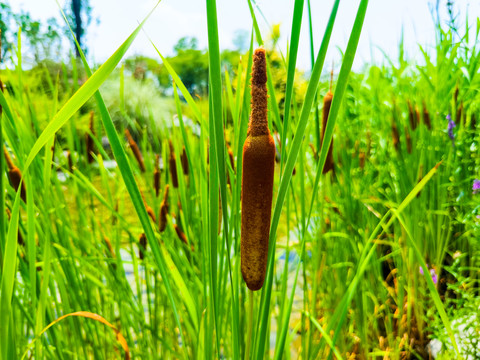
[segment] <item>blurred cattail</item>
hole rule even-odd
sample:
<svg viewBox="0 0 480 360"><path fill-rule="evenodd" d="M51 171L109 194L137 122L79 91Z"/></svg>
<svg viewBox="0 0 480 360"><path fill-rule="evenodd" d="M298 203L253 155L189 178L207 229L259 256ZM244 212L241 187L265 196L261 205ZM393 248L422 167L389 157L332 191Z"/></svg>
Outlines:
<svg viewBox="0 0 480 360"><path fill-rule="evenodd" d="M329 113L333 97L333 93L329 90L325 96L323 100L322 128L321 144L323 145L327 123ZM325 163L322 173L325 174L334 169L333 150L333 138L332 138Z"/></svg>
<svg viewBox="0 0 480 360"><path fill-rule="evenodd" d="M142 192L140 192L142 198L148 215L149 215L153 222L156 223L156 218L153 209L148 205Z"/></svg>
<svg viewBox="0 0 480 360"><path fill-rule="evenodd" d="M399 134L397 126L394 118L392 118L391 126L392 130L392 136L393 144L397 152L400 152L401 150L400 142L399 138Z"/></svg>
<svg viewBox="0 0 480 360"><path fill-rule="evenodd" d="M112 245L108 237L104 236L104 241L109 251L111 257L114 258L115 258L115 253Z"/></svg>
<svg viewBox="0 0 480 360"><path fill-rule="evenodd" d="M313 144L311 143L309 143L309 146L312 151L313 155L315 160L318 160L318 154Z"/></svg>
<svg viewBox="0 0 480 360"><path fill-rule="evenodd" d="M267 113L267 90L266 55L263 47L254 51L251 84L251 113L248 131L243 150L242 201L241 232L241 269L243 278L250 290L259 290L263 285L267 267L268 245L271 216L275 155L275 143L268 128Z"/></svg>
<svg viewBox="0 0 480 360"><path fill-rule="evenodd" d="M475 113L472 113L470 125L470 128L473 130L477 129L476 128L476 117Z"/></svg>
<svg viewBox="0 0 480 360"><path fill-rule="evenodd" d="M456 123L459 124L463 123L462 120L463 115L464 105L463 101L461 101L460 105L457 110L456 117Z"/></svg>
<svg viewBox="0 0 480 360"><path fill-rule="evenodd" d="M183 148L181 156L181 163L183 171L185 175L189 175L189 168L187 156L185 146L183 146Z"/></svg>
<svg viewBox="0 0 480 360"><path fill-rule="evenodd" d="M280 143L279 133L277 132L275 132L274 135L276 140L275 147L275 161L276 163L280 163L281 157L281 153L279 149L280 145L281 141Z"/></svg>
<svg viewBox="0 0 480 360"><path fill-rule="evenodd" d="M359 166L363 171L365 164L365 155L366 155L364 151L362 149L359 153Z"/></svg>
<svg viewBox="0 0 480 360"><path fill-rule="evenodd" d="M154 186L156 197L158 197L160 188L160 180L159 161L159 157L158 153L155 157L154 176Z"/></svg>
<svg viewBox="0 0 480 360"><path fill-rule="evenodd" d="M411 103L410 100L407 100L408 109L408 113L410 126L412 130L415 130L417 126L416 120L416 116L415 114Z"/></svg>
<svg viewBox="0 0 480 360"><path fill-rule="evenodd" d="M72 173L74 172L72 156L70 150L67 150L67 154L66 152L67 157L68 167L70 172Z"/></svg>
<svg viewBox="0 0 480 360"><path fill-rule="evenodd" d="M4 155L7 163L8 171L8 175L11 186L16 190L17 192L19 187L22 176L20 169L16 167L11 158L5 146L4 147ZM26 189L25 184L26 183L22 182L21 191L21 197L24 202L26 202Z"/></svg>
<svg viewBox="0 0 480 360"><path fill-rule="evenodd" d="M181 230L177 224L173 224L173 226L176 232L178 237L184 244L188 245L188 241L186 236L184 232ZM192 244L191 247L191 248L193 252L194 248Z"/></svg>
<svg viewBox="0 0 480 360"><path fill-rule="evenodd" d="M231 166L233 171L235 172L234 155L232 150L230 146L228 144L227 146L228 152L230 163Z"/></svg>
<svg viewBox="0 0 480 360"><path fill-rule="evenodd" d="M131 148L134 155L142 172L145 172L145 166L144 161L138 146L137 144L131 135L128 129L125 129L125 134L129 143L130 148Z"/></svg>
<svg viewBox="0 0 480 360"><path fill-rule="evenodd" d="M164 198L162 202L160 207L159 222L159 231L162 232L165 230L167 221L167 216L169 209L168 198L169 186L167 183L164 194Z"/></svg>
<svg viewBox="0 0 480 360"><path fill-rule="evenodd" d="M142 233L139 238L139 256L140 260L143 260L145 256L145 254L147 243L147 239L145 233Z"/></svg>
<svg viewBox="0 0 480 360"><path fill-rule="evenodd" d="M94 113L92 110L90 113L90 121L89 126L90 132L91 134L87 133L85 134L86 140L86 147L87 157L88 163L92 163L94 160L93 154L94 152L94 145L93 136L95 136L94 117Z"/></svg>
<svg viewBox="0 0 480 360"><path fill-rule="evenodd" d="M417 105L415 105L415 122L418 127L419 123L420 125L421 119L420 111Z"/></svg>
<svg viewBox="0 0 480 360"><path fill-rule="evenodd" d="M431 118L426 105L425 100L423 100L423 121L426 127L430 130L432 130Z"/></svg>
<svg viewBox="0 0 480 360"><path fill-rule="evenodd" d="M170 139L169 142L170 151L169 160L169 165L172 183L172 184L174 188L178 188L178 177L176 165L176 157L174 152L174 148L172 143Z"/></svg>
<svg viewBox="0 0 480 360"><path fill-rule="evenodd" d="M406 142L407 151L410 155L412 151L412 142L410 134L407 126L404 127Z"/></svg>

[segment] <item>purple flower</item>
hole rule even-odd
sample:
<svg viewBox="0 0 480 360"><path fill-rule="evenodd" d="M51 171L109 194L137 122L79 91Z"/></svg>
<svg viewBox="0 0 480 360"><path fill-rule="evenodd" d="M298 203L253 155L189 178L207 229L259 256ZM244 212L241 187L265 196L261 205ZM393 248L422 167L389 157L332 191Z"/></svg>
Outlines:
<svg viewBox="0 0 480 360"><path fill-rule="evenodd" d="M437 275L435 271L436 270L432 268L431 270L430 268L430 274L435 285L437 285L438 280Z"/></svg>
<svg viewBox="0 0 480 360"><path fill-rule="evenodd" d="M452 141L454 141L454 137L453 128L457 126L456 125L455 123L451 118L450 114L448 114L446 118L448 121L448 135Z"/></svg>
<svg viewBox="0 0 480 360"><path fill-rule="evenodd" d="M473 194L476 194L480 192L480 180L478 179L474 179L472 188L473 192Z"/></svg>
<svg viewBox="0 0 480 360"><path fill-rule="evenodd" d="M437 285L438 281L438 278L435 269L432 267L430 270L428 263L427 265L427 269L429 269L430 274L435 285ZM422 275L424 275L423 267L419 266L419 273Z"/></svg>

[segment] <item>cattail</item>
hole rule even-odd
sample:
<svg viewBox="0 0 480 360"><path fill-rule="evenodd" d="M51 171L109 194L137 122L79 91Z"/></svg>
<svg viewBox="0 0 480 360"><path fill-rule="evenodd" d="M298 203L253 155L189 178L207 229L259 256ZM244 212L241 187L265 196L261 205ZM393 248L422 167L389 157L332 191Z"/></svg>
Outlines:
<svg viewBox="0 0 480 360"><path fill-rule="evenodd" d="M412 151L412 142L410 134L407 126L405 126L404 128L406 140L407 153L408 151L409 155Z"/></svg>
<svg viewBox="0 0 480 360"><path fill-rule="evenodd" d="M407 100L408 109L408 113L410 125L412 130L415 130L417 126L416 117L411 103L410 100Z"/></svg>
<svg viewBox="0 0 480 360"><path fill-rule="evenodd" d="M463 101L461 101L460 105L457 110L456 117L456 121L458 124L462 123L462 119L463 115L464 105Z"/></svg>
<svg viewBox="0 0 480 360"><path fill-rule="evenodd" d="M4 153L7 164L8 170L8 175L11 186L16 190L17 192L19 187L22 176L20 169L16 167L11 158L5 146L4 147ZM26 189L25 184L26 183L22 182L21 191L21 197L24 202L26 202Z"/></svg>
<svg viewBox="0 0 480 360"><path fill-rule="evenodd" d="M141 171L144 172L146 171L144 161L138 146L134 139L132 137L128 129L125 129L125 134L129 143L129 145L139 165Z"/></svg>
<svg viewBox="0 0 480 360"><path fill-rule="evenodd" d="M470 128L473 130L477 129L476 128L476 116L474 112L471 117Z"/></svg>
<svg viewBox="0 0 480 360"><path fill-rule="evenodd" d="M417 105L415 105L415 122L417 126L420 124L421 118L420 111Z"/></svg>
<svg viewBox="0 0 480 360"><path fill-rule="evenodd" d="M165 189L164 198L161 204L159 218L159 231L162 232L165 230L167 221L167 216L169 209L168 199L169 185L167 184Z"/></svg>
<svg viewBox="0 0 480 360"><path fill-rule="evenodd" d="M67 150L66 156L67 156L68 167L70 172L73 173L74 171L72 158L70 150Z"/></svg>
<svg viewBox="0 0 480 360"><path fill-rule="evenodd" d="M140 260L142 260L144 259L147 243L147 239L145 233L142 233L139 238L139 256Z"/></svg>
<svg viewBox="0 0 480 360"><path fill-rule="evenodd" d="M115 253L112 245L111 242L108 237L104 236L104 241L109 251L111 257L114 258L115 258Z"/></svg>
<svg viewBox="0 0 480 360"><path fill-rule="evenodd" d="M251 113L247 137L243 149L242 202L241 237L241 266L242 276L250 290L259 290L263 285L266 273L272 200L275 156L275 143L269 131L267 118L266 57L264 48L260 48L254 51L251 85Z"/></svg>
<svg viewBox="0 0 480 360"><path fill-rule="evenodd" d="M328 118L333 97L333 93L329 90L325 96L323 100L322 128L321 144L323 144L327 123ZM325 174L334 169L333 152L333 140L332 138L328 152L324 167L322 173Z"/></svg>
<svg viewBox="0 0 480 360"><path fill-rule="evenodd" d="M94 145L93 136L95 136L94 119L94 113L92 110L90 113L90 122L89 127L91 134L87 133L86 134L86 145L87 157L88 163L92 163L94 160L93 156L94 150Z"/></svg>
<svg viewBox="0 0 480 360"><path fill-rule="evenodd" d="M154 177L154 186L156 197L158 197L160 188L160 180L159 161L159 157L158 153L155 157Z"/></svg>
<svg viewBox="0 0 480 360"><path fill-rule="evenodd" d="M181 156L181 163L183 171L185 175L189 175L189 168L187 156L185 147L184 145L183 150Z"/></svg>
<svg viewBox="0 0 480 360"><path fill-rule="evenodd" d="M232 150L230 146L228 144L227 146L228 152L230 163L231 166L233 171L235 172L234 155Z"/></svg>
<svg viewBox="0 0 480 360"><path fill-rule="evenodd" d="M147 213L150 217L155 224L156 222L156 218L153 210L147 203L144 197L143 193L141 193L141 194Z"/></svg>
<svg viewBox="0 0 480 360"><path fill-rule="evenodd" d="M169 140L170 153L169 158L169 165L172 183L172 184L174 188L178 188L178 178L176 164L176 159L172 142Z"/></svg>
<svg viewBox="0 0 480 360"><path fill-rule="evenodd" d="M393 144L397 152L401 152L401 148L399 138L399 134L397 126L394 118L392 118L391 126L392 130L392 136Z"/></svg>
<svg viewBox="0 0 480 360"><path fill-rule="evenodd" d="M365 159L366 155L364 151L362 149L359 153L359 166L363 171L365 164Z"/></svg>
<svg viewBox="0 0 480 360"><path fill-rule="evenodd" d="M423 106L423 121L426 127L430 130L432 130L432 127L430 115L426 106L425 100L424 99L422 104Z"/></svg>
<svg viewBox="0 0 480 360"><path fill-rule="evenodd" d="M173 224L173 226L176 232L178 237L184 244L188 245L187 237L186 237L185 233L181 230L177 224Z"/></svg>
<svg viewBox="0 0 480 360"><path fill-rule="evenodd" d="M309 143L309 146L313 154L315 160L318 160L318 154L313 144L311 143Z"/></svg>

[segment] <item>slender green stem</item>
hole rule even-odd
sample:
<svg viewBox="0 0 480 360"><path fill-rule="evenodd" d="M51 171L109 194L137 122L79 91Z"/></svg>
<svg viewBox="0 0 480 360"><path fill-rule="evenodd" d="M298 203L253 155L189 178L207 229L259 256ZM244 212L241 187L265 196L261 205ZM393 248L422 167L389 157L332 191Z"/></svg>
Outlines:
<svg viewBox="0 0 480 360"><path fill-rule="evenodd" d="M246 345L245 360L246 360L250 359L250 355L252 339L253 325L253 320L254 296L254 292L251 290L249 290L249 300L248 321L248 325L247 340Z"/></svg>

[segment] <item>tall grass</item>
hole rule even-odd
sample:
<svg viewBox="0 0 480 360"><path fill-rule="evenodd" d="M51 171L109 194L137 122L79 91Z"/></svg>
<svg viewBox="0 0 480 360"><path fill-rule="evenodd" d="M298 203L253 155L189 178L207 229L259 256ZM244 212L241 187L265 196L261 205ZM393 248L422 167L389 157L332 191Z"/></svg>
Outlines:
<svg viewBox="0 0 480 360"><path fill-rule="evenodd" d="M251 42L233 77L221 69L216 1L206 0L209 63L209 95L205 100L192 96L160 50L152 43L174 81L171 119L154 119L146 129L132 119L115 124L101 87L113 74L118 76L120 112L125 116L130 99L122 94L129 74L117 67L147 19L142 22L106 62L93 72L82 53L82 63L63 64L64 73L52 77L47 71L44 91L34 92L27 86L30 72L22 68L21 31L12 69L5 69L0 76L9 88L0 94L2 143L21 173L26 192L8 182L6 158L0 157L1 214L0 219L0 355L2 359L37 358L153 359L160 358L288 358L427 358L426 344L437 330L431 324L441 324L451 342L450 355L462 358L464 351L456 342L450 310L477 296L480 266L478 194L472 193L472 181L480 176L479 137L474 118L480 108L478 94L478 39L463 38L457 45L452 40L452 30L437 27L437 42L432 54L424 50L425 62L415 67L403 58L355 74L351 71L369 1L360 1L338 76L334 81L332 102L325 128L320 130L319 114L323 105L320 101L330 88L329 76L322 77L324 62L341 1L334 0L324 32L309 26L310 40L322 36L317 56L312 55L312 70L301 102L296 95L296 65L301 26L305 25L303 0L292 2L293 18L286 60L280 65L286 74L284 92L275 88L277 70L270 60L278 49L269 49L256 19L261 10L249 0L252 27ZM252 55L257 44L267 47L268 126L279 135L280 166L276 166L266 279L261 291L249 295L240 268L242 150L249 120ZM410 127L409 107L429 113L429 119ZM332 139L335 172L322 174ZM136 135L136 155L127 149L126 126ZM76 66L81 66L89 78L78 88ZM102 128L88 125L88 108L92 108ZM456 124L450 139L445 115L452 114ZM110 149L102 149L102 135L108 138ZM74 82L68 81L67 68L72 66ZM172 168L176 168L177 186L173 186ZM95 146L85 146L85 133ZM395 141L390 124L395 124Z"/></svg>

